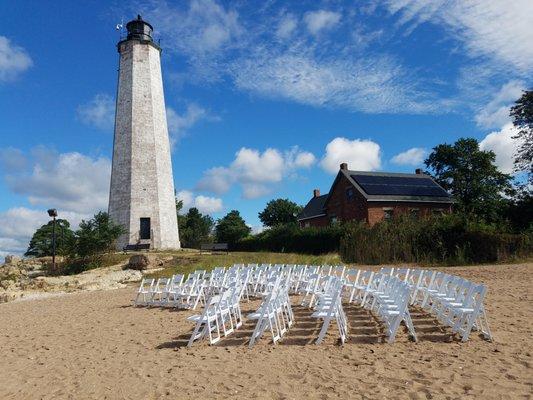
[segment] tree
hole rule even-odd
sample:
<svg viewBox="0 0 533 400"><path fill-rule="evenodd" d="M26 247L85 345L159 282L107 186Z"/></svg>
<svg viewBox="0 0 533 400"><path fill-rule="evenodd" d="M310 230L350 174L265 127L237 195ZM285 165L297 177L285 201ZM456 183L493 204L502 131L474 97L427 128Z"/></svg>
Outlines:
<svg viewBox="0 0 533 400"><path fill-rule="evenodd" d="M264 210L258 214L261 221L265 226L270 227L292 223L297 223L297 215L302 211L302 207L287 199L276 199L268 202Z"/></svg>
<svg viewBox="0 0 533 400"><path fill-rule="evenodd" d="M189 209L188 213L184 217L184 224L181 229L180 234L180 239L184 247L193 248L199 248L201 243L204 243L210 240L210 235L214 226L214 222L211 216L207 215L203 215L194 207Z"/></svg>
<svg viewBox="0 0 533 400"><path fill-rule="evenodd" d="M28 248L25 254L27 256L43 257L44 256L52 256L53 244L52 238L53 236L53 221L49 221L48 223L38 228L31 238ZM64 256L69 254L73 249L75 242L74 232L70 228L70 223L64 219L57 219L56 222L55 232L56 240L56 254Z"/></svg>
<svg viewBox="0 0 533 400"><path fill-rule="evenodd" d="M510 109L510 116L512 117L514 126L518 129L518 134L512 138L522 141L515 157L515 167L516 171L525 171L528 176L528 182L533 185L533 90L524 91L524 92L520 98L516 101L514 106Z"/></svg>
<svg viewBox="0 0 533 400"><path fill-rule="evenodd" d="M125 229L120 225L115 224L106 212L99 212L91 219L87 221L83 220L80 224L80 229L76 233L77 244L76 245L76 254L80 257L84 258L99 255L113 249L115 241L120 235L125 233Z"/></svg>
<svg viewBox="0 0 533 400"><path fill-rule="evenodd" d="M183 208L183 200L178 200L177 198L175 199L176 205L176 211L179 231L185 227L187 219L186 215L182 215L181 212Z"/></svg>
<svg viewBox="0 0 533 400"><path fill-rule="evenodd" d="M503 193L511 194L511 176L500 172L495 164L495 154L491 151L480 151L478 141L472 138L461 138L452 145L448 144L437 145L425 161L425 165L430 169L430 173L440 185L452 194L457 202L456 209L468 215L474 215L490 221L494 221L500 218L501 209L504 205Z"/></svg>
<svg viewBox="0 0 533 400"><path fill-rule="evenodd" d="M222 243L235 244L239 240L248 236L251 231L251 228L247 226L240 214L237 210L232 210L225 216L218 221L215 230L217 242Z"/></svg>

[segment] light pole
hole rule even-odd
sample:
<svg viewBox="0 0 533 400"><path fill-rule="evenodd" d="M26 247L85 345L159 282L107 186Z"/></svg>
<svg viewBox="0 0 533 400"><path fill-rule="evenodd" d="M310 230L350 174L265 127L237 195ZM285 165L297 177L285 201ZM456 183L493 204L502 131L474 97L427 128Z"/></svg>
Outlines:
<svg viewBox="0 0 533 400"><path fill-rule="evenodd" d="M55 255L56 253L56 236L55 232L56 224L56 218L58 214L56 209L50 209L48 210L47 211L49 216L53 218L53 222L52 243L52 269L55 273L56 269Z"/></svg>

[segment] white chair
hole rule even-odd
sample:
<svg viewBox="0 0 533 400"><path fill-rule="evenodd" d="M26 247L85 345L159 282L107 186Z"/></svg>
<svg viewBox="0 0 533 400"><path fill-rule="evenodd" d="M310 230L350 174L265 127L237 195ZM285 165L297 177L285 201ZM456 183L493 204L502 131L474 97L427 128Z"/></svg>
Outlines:
<svg viewBox="0 0 533 400"><path fill-rule="evenodd" d="M167 297L168 295L171 282L171 278L159 278L156 283L152 290L149 302L151 306L162 305L168 301Z"/></svg>
<svg viewBox="0 0 533 400"><path fill-rule="evenodd" d="M194 341L207 336L211 345L217 343L221 339L218 307L220 300L220 296L212 296L204 309L203 313L198 315L194 315L187 318L190 321L196 324L187 346L191 347Z"/></svg>
<svg viewBox="0 0 533 400"><path fill-rule="evenodd" d="M348 330L348 328L346 316L342 307L342 294L343 284L341 280L334 277L335 281L329 286L327 292L318 296L318 300L316 310L312 315L313 318L318 318L323 319L323 323L315 344L321 344L326 334L332 319L335 318L339 333L340 338L342 345L346 341Z"/></svg>
<svg viewBox="0 0 533 400"><path fill-rule="evenodd" d="M151 278L143 278L141 281L135 300L133 302L135 306L143 305L147 305L151 297L151 292L152 292L155 280ZM142 302L140 299L142 296Z"/></svg>

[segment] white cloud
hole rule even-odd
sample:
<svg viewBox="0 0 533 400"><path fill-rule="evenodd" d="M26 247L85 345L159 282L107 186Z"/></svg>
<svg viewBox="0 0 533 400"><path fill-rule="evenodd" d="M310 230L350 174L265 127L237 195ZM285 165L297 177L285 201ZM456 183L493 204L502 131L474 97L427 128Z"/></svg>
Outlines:
<svg viewBox="0 0 533 400"><path fill-rule="evenodd" d="M348 168L352 170L369 171L380 170L381 164L380 145L370 140L365 140L357 139L351 140L341 137L337 137L328 143L326 147L326 152L320 163L323 169L328 172L334 174L338 172L340 164L345 162L348 163Z"/></svg>
<svg viewBox="0 0 533 400"><path fill-rule="evenodd" d="M351 40L345 41L333 40L325 35L295 35L298 25L297 19L292 13L281 12L282 17L272 17L271 6L248 8L246 3L231 3L235 8L224 7L213 1L192 1L188 3L171 4L163 0L153 0L145 13L165 37L165 49L184 57L188 66L187 80L200 85L206 85L227 80L240 90L269 98L282 99L318 107L337 107L370 113L441 113L449 111L454 105L451 100L438 98L438 93L410 69L403 66L400 58L374 49L370 52L362 52L362 45ZM306 13L303 22L311 32L318 33L330 29L340 23L341 15L333 11L320 10ZM203 33L213 26L221 27L214 30L223 33L214 44L206 45ZM354 12L345 16L350 19L351 25L355 25Z"/></svg>
<svg viewBox="0 0 533 400"><path fill-rule="evenodd" d="M18 194L27 196L30 203L48 208L52 207L64 211L71 211L84 214L90 214L103 209L107 209L111 165L110 160L104 157L93 158L76 152L66 153L58 153L48 148L40 147L33 151L33 164L30 171L24 170L7 174L5 178L9 188Z"/></svg>
<svg viewBox="0 0 533 400"><path fill-rule="evenodd" d="M238 20L238 13L233 10L229 10L212 0L191 0L188 9L182 9L170 6L165 1L153 2L154 7L146 10L147 19L157 22L157 28L165 33L166 38L171 44L172 48L180 52L196 57L214 57L217 53L229 50L235 41L243 32Z"/></svg>
<svg viewBox="0 0 533 400"><path fill-rule="evenodd" d="M316 10L318 11L308 12L304 15L304 20L307 26L308 31L312 34L315 35L326 29L330 29L337 25L341 18L341 14L340 13L324 10Z"/></svg>
<svg viewBox="0 0 533 400"><path fill-rule="evenodd" d="M503 173L513 173L514 157L518 149L520 142L512 137L518 133L512 123L508 123L499 131L489 133L480 143L480 150L492 150L496 155L496 164Z"/></svg>
<svg viewBox="0 0 533 400"><path fill-rule="evenodd" d="M201 212L210 214L211 213L219 212L223 210L223 204L222 199L218 198L200 195L195 197L195 205Z"/></svg>
<svg viewBox="0 0 533 400"><path fill-rule="evenodd" d="M192 191L184 190L180 190L176 195L177 199L183 201L183 211L187 212L190 208L195 207L202 213L209 214L219 212L223 210L223 203L222 199L214 197L210 197L201 195L195 196Z"/></svg>
<svg viewBox="0 0 533 400"><path fill-rule="evenodd" d="M307 51L292 51L279 54L272 52L263 53L259 50L247 59L234 66L233 75L235 84L238 88L272 98L282 98L313 106L338 107L371 113L429 113L444 112L451 107L443 101L429 101L429 95L417 89L409 80L407 72L392 58L371 56L360 59L346 59L346 57L337 57L330 59L318 58Z"/></svg>
<svg viewBox="0 0 533 400"><path fill-rule="evenodd" d="M276 37L283 39L289 38L293 33L297 27L298 22L296 18L292 14L288 14L282 18L278 25L276 32Z"/></svg>
<svg viewBox="0 0 533 400"><path fill-rule="evenodd" d="M3 82L14 80L22 73L32 66L33 64L32 60L24 48L13 44L6 36L0 36L0 82L5 81Z"/></svg>
<svg viewBox="0 0 533 400"><path fill-rule="evenodd" d="M47 223L50 219L45 209L39 210L31 209L24 207L16 207L0 212L0 219L5 222L0 225L0 257L10 254L22 255L26 250L32 235L39 227ZM72 212L60 211L59 218L66 219L69 221L73 230L77 229L80 221L92 217L89 215Z"/></svg>
<svg viewBox="0 0 533 400"><path fill-rule="evenodd" d="M115 112L115 102L112 96L104 93L101 93L96 95L87 103L78 106L77 110L77 114L80 120L87 125L91 125L103 131L113 131Z"/></svg>
<svg viewBox="0 0 533 400"><path fill-rule="evenodd" d="M509 115L510 107L521 95L526 86L523 81L512 80L502 86L501 88L491 101L479 111L475 118L477 125L483 128L489 129L492 128L500 128L502 127L511 120Z"/></svg>
<svg viewBox="0 0 533 400"><path fill-rule="evenodd" d="M25 168L28 161L21 150L12 147L8 147L0 150L0 164L4 172L16 172L21 170Z"/></svg>
<svg viewBox="0 0 533 400"><path fill-rule="evenodd" d="M411 148L394 156L391 160L392 163L399 165L404 165L417 166L422 164L427 154L427 150L423 148Z"/></svg>
<svg viewBox="0 0 533 400"><path fill-rule="evenodd" d="M201 120L207 118L208 114L206 110L200 106L194 103L190 103L183 114L179 115L173 108L167 106L166 110L167 120L171 144L174 145L185 135L188 129L189 129Z"/></svg>
<svg viewBox="0 0 533 400"><path fill-rule="evenodd" d="M198 190L205 190L220 194L228 191L234 183L238 183L242 186L243 198L257 198L271 193L274 185L279 183L287 176L302 168L309 168L316 160L313 154L294 147L283 153L276 149L268 148L262 153L258 150L243 147L237 152L233 161L228 167L217 167L207 170L197 186Z"/></svg>
<svg viewBox="0 0 533 400"><path fill-rule="evenodd" d="M526 0L503 1L499 0L474 0L470 1L456 0L434 0L430 2L423 0L387 0L390 11L401 15L401 23L410 25L409 32L420 24L429 21L442 25L453 35L464 44L465 48L471 57L489 57L494 61L512 66L522 72L532 71L533 65L533 42L531 38L531 31L533 24L533 2Z"/></svg>

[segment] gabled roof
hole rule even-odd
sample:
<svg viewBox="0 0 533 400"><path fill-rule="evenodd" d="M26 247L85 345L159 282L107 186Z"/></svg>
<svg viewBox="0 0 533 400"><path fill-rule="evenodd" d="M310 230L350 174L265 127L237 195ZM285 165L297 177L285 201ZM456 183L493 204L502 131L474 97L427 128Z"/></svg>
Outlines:
<svg viewBox="0 0 533 400"><path fill-rule="evenodd" d="M324 209L324 205L327 198L328 194L323 195L319 196L311 198L311 199L304 208L301 213L297 216L297 220L303 220L317 217L326 215Z"/></svg>
<svg viewBox="0 0 533 400"><path fill-rule="evenodd" d="M377 201L384 202L402 202L400 201L412 202L453 203L452 197L428 175L424 174L414 174L379 172L357 171L344 169L340 169L330 191L332 193L333 188L341 176L345 176L348 181L355 187L368 202L373 202ZM329 197L324 202L325 207Z"/></svg>

